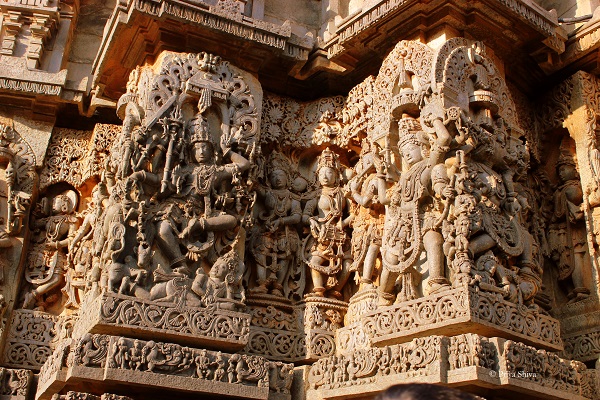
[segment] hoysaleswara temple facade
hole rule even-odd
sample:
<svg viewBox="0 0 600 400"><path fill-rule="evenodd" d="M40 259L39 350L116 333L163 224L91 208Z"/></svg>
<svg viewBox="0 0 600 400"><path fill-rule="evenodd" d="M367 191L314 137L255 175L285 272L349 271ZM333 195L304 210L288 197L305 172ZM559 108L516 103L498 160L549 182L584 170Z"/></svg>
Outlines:
<svg viewBox="0 0 600 400"><path fill-rule="evenodd" d="M446 385L487 398L600 399L600 7L594 0L0 0L0 396L3 400L256 399L278 400L372 398L390 385L404 381Z"/></svg>

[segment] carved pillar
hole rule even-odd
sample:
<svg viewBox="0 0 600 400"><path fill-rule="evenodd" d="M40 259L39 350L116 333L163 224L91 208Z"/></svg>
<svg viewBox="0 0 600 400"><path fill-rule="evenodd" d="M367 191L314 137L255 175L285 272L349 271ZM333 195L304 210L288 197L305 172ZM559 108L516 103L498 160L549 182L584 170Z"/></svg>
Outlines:
<svg viewBox="0 0 600 400"><path fill-rule="evenodd" d="M600 143L597 136L597 120L600 115L600 81L596 77L585 72L579 71L556 86L543 96L545 100L541 106L537 123L538 133L547 133L559 128L566 128L575 145L577 164L583 195L582 209L587 233L587 247L592 266L590 272L593 282L589 298L571 305L561 306L552 311L553 315L561 320L561 335L565 344L565 349L561 356L582 361L595 360L600 352L600 337L597 333L597 327L600 322L600 314L597 310L600 293L600 268L598 246L600 234Z"/></svg>
<svg viewBox="0 0 600 400"><path fill-rule="evenodd" d="M15 130L8 126L0 124L0 342L4 343L7 323L4 318L10 316L10 312L18 298L18 292L23 273L24 247L24 241L27 236L28 218L32 199L35 195L37 176L35 172L36 158L31 147Z"/></svg>

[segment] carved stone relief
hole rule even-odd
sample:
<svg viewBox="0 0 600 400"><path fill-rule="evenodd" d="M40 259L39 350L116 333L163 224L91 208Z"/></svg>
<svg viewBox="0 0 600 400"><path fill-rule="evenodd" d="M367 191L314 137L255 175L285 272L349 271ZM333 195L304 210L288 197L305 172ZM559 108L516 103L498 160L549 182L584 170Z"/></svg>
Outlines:
<svg viewBox="0 0 600 400"><path fill-rule="evenodd" d="M554 397L593 398L598 382L583 353L596 353L597 339L591 329L560 330L567 304L581 309L597 301L593 235L594 189L580 164L594 168L594 151L583 153L567 136L543 164L538 140L551 123L521 116L530 106L523 97L516 106L494 54L479 42L454 37L434 48L415 41L401 41L385 59L378 75L368 77L348 94L305 103L263 92L256 78L215 55L163 52L154 63L131 70L126 92L116 104L121 126L97 125L93 132L55 130L29 223L8 205L6 230L30 227L29 251L22 270L25 283L18 310L13 311L4 359L6 366L40 369L37 399L128 399L130 383L189 393L290 399L295 364L307 364L308 398L341 398L379 393L384 382L403 380L502 388L509 392L537 395L550 391ZM7 205L17 192L27 201L34 195L14 173L12 161L6 164ZM227 1L210 8L214 12L240 11L240 2ZM69 391L80 381L93 384L90 393ZM568 107L556 111L562 119L575 112ZM589 131L587 141L596 144L596 133Z"/></svg>

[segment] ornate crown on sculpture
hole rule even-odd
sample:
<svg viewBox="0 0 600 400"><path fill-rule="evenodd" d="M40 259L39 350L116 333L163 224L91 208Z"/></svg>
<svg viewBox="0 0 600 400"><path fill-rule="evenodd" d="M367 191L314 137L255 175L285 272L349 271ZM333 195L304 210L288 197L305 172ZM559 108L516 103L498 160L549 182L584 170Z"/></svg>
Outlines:
<svg viewBox="0 0 600 400"><path fill-rule="evenodd" d="M419 146L425 143L419 136L419 132L422 132L422 127L418 120L409 116L405 116L398 121L399 135L399 147L401 148L408 144L414 144Z"/></svg>
<svg viewBox="0 0 600 400"><path fill-rule="evenodd" d="M336 171L340 171L339 160L339 156L333 152L327 147L322 153L319 157L317 171L324 167L334 168Z"/></svg>
<svg viewBox="0 0 600 400"><path fill-rule="evenodd" d="M288 179L288 185L292 175L290 161L282 154L275 150L269 157L268 165L268 169L269 177L274 171L279 170L284 171Z"/></svg>
<svg viewBox="0 0 600 400"><path fill-rule="evenodd" d="M576 168L577 166L574 154L573 155L568 145L564 143L564 140L562 144L561 142L560 150L560 154L556 164L557 168L561 166L566 165L571 166Z"/></svg>
<svg viewBox="0 0 600 400"><path fill-rule="evenodd" d="M208 121L202 116L198 116L191 120L189 125L191 134L190 139L190 143L192 144L200 142L210 142L212 145L212 138L209 129Z"/></svg>

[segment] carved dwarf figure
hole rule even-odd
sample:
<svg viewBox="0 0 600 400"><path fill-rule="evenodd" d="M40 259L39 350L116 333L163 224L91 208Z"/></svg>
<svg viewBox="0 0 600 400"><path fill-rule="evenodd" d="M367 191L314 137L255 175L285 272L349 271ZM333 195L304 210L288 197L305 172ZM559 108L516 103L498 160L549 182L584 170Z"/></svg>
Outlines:
<svg viewBox="0 0 600 400"><path fill-rule="evenodd" d="M201 267L196 271L196 276L191 286L192 292L201 299L202 303L206 306L214 304L223 309L236 309L238 305L245 301L245 291L241 283L243 272L243 264L234 246L233 248L222 256L218 258L211 268L208 277Z"/></svg>
<svg viewBox="0 0 600 400"><path fill-rule="evenodd" d="M251 290L255 293L267 293L272 286L271 295L284 296L283 284L289 268L296 260L300 240L294 225L301 223L302 215L301 203L289 189L291 174L289 170L289 161L282 154L275 152L271 156L268 168L270 188L259 187L257 191L258 195L263 202L264 210L258 216L259 224L251 240L251 251L257 263L257 280L258 286Z"/></svg>
<svg viewBox="0 0 600 400"><path fill-rule="evenodd" d="M445 256L443 250L444 241L440 228L442 215L447 202L454 197L454 190L449 184L444 160L451 138L445 126L438 120L439 124L435 124L436 128L436 136L431 149L418 121L412 117L406 116L399 121L401 155L409 168L402 173L400 181L391 187L389 196L382 198L381 202L388 205L386 216L382 249L383 269L381 278L380 291L382 304L388 303L397 277L401 276L401 290L398 296L398 302L416 298L414 277L416 273L415 266L423 247L427 255L429 274L429 295L450 288L445 275ZM380 193L386 193L384 180L380 179Z"/></svg>
<svg viewBox="0 0 600 400"><path fill-rule="evenodd" d="M554 212L549 233L549 243L553 260L557 263L559 280L565 282L571 278L567 284L569 288L568 297L572 303L589 297L590 291L585 282L585 270L587 239L583 208L583 193L575 161L567 148L561 145L561 153L557 165L559 183L554 194Z"/></svg>
<svg viewBox="0 0 600 400"><path fill-rule="evenodd" d="M77 194L71 190L67 190L52 199L50 216L39 219L33 223L34 229L44 229L37 244L33 247L26 272L26 280L33 285L34 289L25 295L23 308L32 308L41 297L64 283L64 277L67 266L67 252L68 246L77 228L77 219L74 214L77 201ZM49 198L44 198L41 203L42 209L47 208Z"/></svg>
<svg viewBox="0 0 600 400"><path fill-rule="evenodd" d="M316 197L308 201L303 212L303 222L310 226L311 236L310 258L306 261L310 268L314 287L312 293L316 296L324 296L327 289L331 289L334 297L341 298L341 291L350 274L351 256L349 239L347 231L353 217L349 212L350 208L349 200L345 198L340 184L341 176L341 169L337 155L327 147L319 158L317 172L320 188Z"/></svg>

